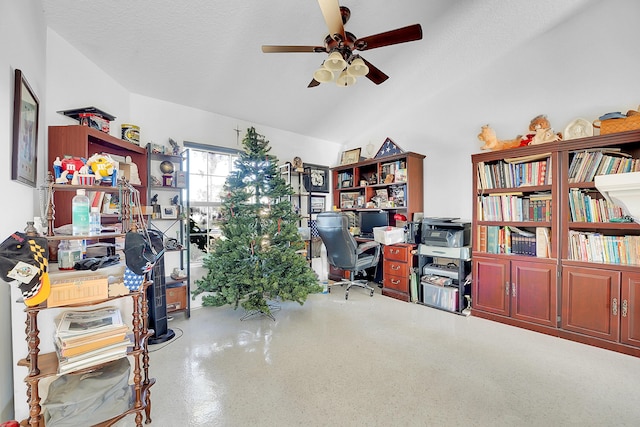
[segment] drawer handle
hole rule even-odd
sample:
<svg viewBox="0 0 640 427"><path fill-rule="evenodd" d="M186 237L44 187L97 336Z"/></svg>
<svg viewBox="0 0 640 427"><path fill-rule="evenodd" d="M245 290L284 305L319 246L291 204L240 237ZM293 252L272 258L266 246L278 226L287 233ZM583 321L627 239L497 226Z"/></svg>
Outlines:
<svg viewBox="0 0 640 427"><path fill-rule="evenodd" d="M396 285L400 284L400 280L392 279L390 280L392 284Z"/></svg>
<svg viewBox="0 0 640 427"><path fill-rule="evenodd" d="M398 249L390 249L390 253L393 254L399 254L400 252L400 250Z"/></svg>
<svg viewBox="0 0 640 427"><path fill-rule="evenodd" d="M396 265L392 264L391 267L392 270L400 270L401 267L398 265Z"/></svg>

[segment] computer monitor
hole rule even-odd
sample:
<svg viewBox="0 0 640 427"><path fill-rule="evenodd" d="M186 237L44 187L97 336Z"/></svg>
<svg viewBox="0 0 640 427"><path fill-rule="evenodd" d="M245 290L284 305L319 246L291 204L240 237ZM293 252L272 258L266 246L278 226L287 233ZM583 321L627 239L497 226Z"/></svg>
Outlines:
<svg viewBox="0 0 640 427"><path fill-rule="evenodd" d="M387 211L361 211L360 214L359 222L360 231L361 235L373 235L373 227L384 227L388 226L389 220Z"/></svg>

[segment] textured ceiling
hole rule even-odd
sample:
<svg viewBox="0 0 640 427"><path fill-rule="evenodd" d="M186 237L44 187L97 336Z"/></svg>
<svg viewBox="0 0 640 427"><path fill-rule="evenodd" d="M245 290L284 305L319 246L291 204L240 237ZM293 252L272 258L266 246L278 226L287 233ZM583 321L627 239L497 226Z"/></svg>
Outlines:
<svg viewBox="0 0 640 427"><path fill-rule="evenodd" d="M326 56L319 53L263 54L260 45L320 45L328 32L317 0L244 0L240 1L198 0L43 0L46 24L131 92L305 135L345 144L392 105L428 103L430 97L487 66L521 44L557 25L588 0L412 0L391 2L384 0L342 0L341 4L350 8L352 17L345 27L359 38L418 23L423 27L423 40L366 51L361 55L391 77L378 87L365 78L347 89L330 83L307 89L313 73Z"/></svg>

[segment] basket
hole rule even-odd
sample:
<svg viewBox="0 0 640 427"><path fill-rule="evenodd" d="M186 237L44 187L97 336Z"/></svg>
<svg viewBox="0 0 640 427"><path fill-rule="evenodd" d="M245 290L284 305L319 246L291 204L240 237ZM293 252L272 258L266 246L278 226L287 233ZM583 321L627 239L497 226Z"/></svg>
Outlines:
<svg viewBox="0 0 640 427"><path fill-rule="evenodd" d="M633 130L640 129L640 114L637 114L624 118L603 120L594 122L594 127L600 128L600 135L615 133Z"/></svg>

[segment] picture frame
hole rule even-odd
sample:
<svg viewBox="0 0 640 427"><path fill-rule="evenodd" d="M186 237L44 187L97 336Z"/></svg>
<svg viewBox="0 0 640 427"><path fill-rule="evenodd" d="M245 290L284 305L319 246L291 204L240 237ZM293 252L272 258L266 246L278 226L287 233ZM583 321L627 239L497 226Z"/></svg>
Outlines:
<svg viewBox="0 0 640 427"><path fill-rule="evenodd" d="M177 219L177 207L174 205L162 205L161 207L160 214L160 218L163 219Z"/></svg>
<svg viewBox="0 0 640 427"><path fill-rule="evenodd" d="M358 198L361 194L358 192L341 192L340 195L340 209L354 209L358 208Z"/></svg>
<svg viewBox="0 0 640 427"><path fill-rule="evenodd" d="M324 212L325 210L325 206L326 198L323 196L311 196L310 201L311 213L317 213Z"/></svg>
<svg viewBox="0 0 640 427"><path fill-rule="evenodd" d="M361 148L357 148L355 149L349 150L342 153L341 164L342 165L346 165L355 163L359 162L360 158Z"/></svg>
<svg viewBox="0 0 640 427"><path fill-rule="evenodd" d="M38 128L39 122L39 101L29 84L21 70L15 69L13 116L12 172L12 179L35 188L37 179Z"/></svg>
<svg viewBox="0 0 640 427"><path fill-rule="evenodd" d="M307 192L329 193L329 180L330 174L329 167L320 165L309 164L305 163L304 168L305 173L304 178L304 187Z"/></svg>

